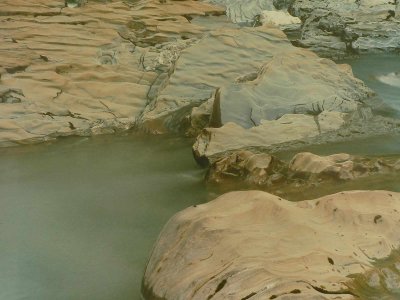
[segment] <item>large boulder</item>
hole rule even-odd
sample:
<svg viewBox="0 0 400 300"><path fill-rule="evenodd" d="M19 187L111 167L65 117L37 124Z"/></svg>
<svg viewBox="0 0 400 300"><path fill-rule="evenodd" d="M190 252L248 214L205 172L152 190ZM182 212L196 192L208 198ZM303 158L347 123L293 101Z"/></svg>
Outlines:
<svg viewBox="0 0 400 300"><path fill-rule="evenodd" d="M400 194L382 191L362 191L346 192L323 197L319 199L297 202L290 202L268 193L256 191L228 193L209 203L189 208L175 215L164 228L154 248L144 276L142 289L145 299L169 300L188 299L355 299L362 292L352 288L351 275L363 273L373 270L374 260L388 257L392 250L400 247L400 233L398 228L400 205ZM371 284L384 290L389 286L393 290L393 271L382 274L386 281L374 280Z"/></svg>
<svg viewBox="0 0 400 300"><path fill-rule="evenodd" d="M185 119L190 115L193 108L199 106L214 96L216 89L236 81L241 81L244 77L258 73L259 69L265 62L270 60L277 54L295 49L290 43L282 31L276 28L260 27L236 29L222 28L213 31L199 42L184 50L175 64L172 74L164 80L159 89L154 95L140 118L140 128L153 133L162 133L181 130L185 127Z"/></svg>

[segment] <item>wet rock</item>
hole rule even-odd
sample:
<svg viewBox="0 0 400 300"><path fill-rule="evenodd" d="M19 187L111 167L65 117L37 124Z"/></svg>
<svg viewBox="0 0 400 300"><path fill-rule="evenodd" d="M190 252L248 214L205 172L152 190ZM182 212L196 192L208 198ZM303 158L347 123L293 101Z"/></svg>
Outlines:
<svg viewBox="0 0 400 300"><path fill-rule="evenodd" d="M390 174L395 175L399 170L397 157L386 157L382 158L354 156L344 153L322 156L307 152L298 153L288 162L257 149L245 150L232 151L209 164L206 179L207 183L218 184L219 189L226 190L232 186L239 187L247 189L253 187L294 199L300 199L297 195L300 191L305 194L320 195L333 186L353 181L353 185L361 180L367 180ZM378 215L374 218L374 222L382 222L382 217Z"/></svg>
<svg viewBox="0 0 400 300"><path fill-rule="evenodd" d="M348 289L351 279L347 276L357 273L363 273L373 268L371 258L377 259L387 257L393 249L400 246L400 238L397 224L398 216L392 208L400 209L400 194L381 191L369 192L362 191L341 193L307 201L291 202L264 192L248 191L228 193L209 203L186 209L173 217L164 228L154 248L143 279L143 295L147 299L246 299L252 295L258 299L291 298L295 295L296 299L357 299L357 290ZM374 224L373 219L376 213L382 215L385 222Z"/></svg>
<svg viewBox="0 0 400 300"><path fill-rule="evenodd" d="M281 179L278 172L283 168L284 163L277 159L277 158L267 154L259 153L254 153L250 151L239 151L233 153L227 157L220 159L211 165L207 175L207 182L221 183L225 180L235 178L245 182L251 185L270 185L273 183L279 182Z"/></svg>

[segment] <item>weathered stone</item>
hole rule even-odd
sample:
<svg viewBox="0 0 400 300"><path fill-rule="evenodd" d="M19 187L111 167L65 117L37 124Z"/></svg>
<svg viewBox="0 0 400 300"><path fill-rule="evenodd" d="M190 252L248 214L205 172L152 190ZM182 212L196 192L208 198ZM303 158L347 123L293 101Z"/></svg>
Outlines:
<svg viewBox="0 0 400 300"><path fill-rule="evenodd" d="M312 174L322 176L331 176L338 179L353 179L354 177L353 171L354 167L354 164L350 155L344 153L327 156L320 156L310 153L299 153L292 159L289 165L289 170L295 174Z"/></svg>
<svg viewBox="0 0 400 300"><path fill-rule="evenodd" d="M400 24L399 16L399 5L397 1L385 0L336 0L327 2L322 0L295 0L289 8L291 14L298 17L303 20L303 25L300 39L296 43L297 45L311 49L316 52L325 57L334 57L339 58L350 54L377 51L395 51L400 48L400 35L398 28Z"/></svg>
<svg viewBox="0 0 400 300"><path fill-rule="evenodd" d="M206 30L200 26L192 25L185 16L189 14L204 16L210 14L222 14L225 9L193 0L172 1L165 6L156 0L147 0L139 4L134 2L108 1L16 1L6 0L0 2L0 117L1 121L0 146L43 141L59 136L110 133L131 128L136 125L136 119L147 105L147 97L159 73L168 72L182 49L194 42L191 37L200 37ZM157 51L154 45L162 42ZM147 57L146 53L155 54Z"/></svg>
<svg viewBox="0 0 400 300"><path fill-rule="evenodd" d="M349 275L373 270L372 259L386 258L394 248L400 247L400 234L398 228L398 211L400 211L400 194L381 191L369 192L360 191L339 193L318 199L298 202L290 202L267 193L254 191L228 193L209 203L186 209L173 217L164 228L154 248L144 276L142 289L145 299L247 299L253 296L257 299L357 299L357 289L349 289L351 282ZM381 222L376 221L378 215Z"/></svg>
<svg viewBox="0 0 400 300"><path fill-rule="evenodd" d="M198 136L193 147L194 154L197 159L207 159L210 163L232 151L244 149L260 148L266 150L289 143L294 144L330 131L336 130L345 124L346 113L323 111L317 118L322 117L318 127L315 116L300 114L285 114L277 120L268 121L261 120L260 125L252 128L246 129L234 123L230 122L219 128L207 128ZM329 120L328 124L325 125L325 120Z"/></svg>
<svg viewBox="0 0 400 300"><path fill-rule="evenodd" d="M140 128L153 133L161 133L182 130L182 120L189 116L193 107L197 107L214 96L217 88L227 85L247 74L257 73L261 65L277 54L289 50L295 49L280 30L275 28L259 28L228 29L224 28L213 31L199 42L184 50L181 54L167 83L163 89L158 92L158 96L147 106L140 120Z"/></svg>

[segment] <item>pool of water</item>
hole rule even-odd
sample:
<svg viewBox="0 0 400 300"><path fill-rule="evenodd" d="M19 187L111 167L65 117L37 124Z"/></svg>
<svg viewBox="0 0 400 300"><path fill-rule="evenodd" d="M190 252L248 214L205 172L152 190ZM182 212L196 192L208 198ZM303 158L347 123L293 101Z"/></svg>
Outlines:
<svg viewBox="0 0 400 300"><path fill-rule="evenodd" d="M140 283L151 248L163 225L174 213L188 206L206 201L208 196L202 180L204 171L197 167L192 157L190 146L192 141L173 137L146 137L135 135L121 136L106 136L94 138L70 138L49 144L0 149L0 300L28 299L33 300L85 299L108 300L139 299Z"/></svg>

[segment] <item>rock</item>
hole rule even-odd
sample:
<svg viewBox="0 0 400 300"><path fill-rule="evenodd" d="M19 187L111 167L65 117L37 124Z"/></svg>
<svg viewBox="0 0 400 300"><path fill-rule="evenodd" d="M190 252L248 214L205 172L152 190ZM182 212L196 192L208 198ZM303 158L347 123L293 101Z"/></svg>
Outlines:
<svg viewBox="0 0 400 300"><path fill-rule="evenodd" d="M260 125L260 120L275 120L286 114L302 114L317 115L323 111L332 111L348 113L356 111L360 107L367 103L374 93L359 80L354 78L350 67L346 65L338 65L329 60L320 58L310 51L298 51L294 47L293 51L276 54L266 63L262 67L256 78L252 81L233 83L221 88L220 107L222 124L229 122L234 122L246 128Z"/></svg>
<svg viewBox="0 0 400 300"><path fill-rule="evenodd" d="M299 46L309 48L316 52L322 56L339 58L356 53L360 53L382 51L396 51L400 46L400 32L396 29L400 24L398 17L399 5L396 1L386 0L347 0L349 1L336 0L327 2L322 0L295 0L289 8L289 12L294 16L299 17L303 22L302 30L300 39L295 44Z"/></svg>
<svg viewBox="0 0 400 300"><path fill-rule="evenodd" d="M229 191L233 188L238 189L247 189L256 187L274 194L278 194L290 200L296 200L308 198L310 194L314 197L338 191L346 184L346 188L358 188L361 178L366 182L383 178L389 174L395 176L400 169L398 157L369 157L355 156L344 153L322 156L307 152L297 153L289 162L280 159L259 149L243 150L230 151L214 161L208 167L206 181L225 191Z"/></svg>
<svg viewBox="0 0 400 300"><path fill-rule="evenodd" d="M186 209L173 217L164 228L154 248L144 275L142 290L145 299L245 299L253 297L259 299L272 299L276 298L289 299L357 299L357 294L362 291L350 288L352 280L348 275L366 272L373 269L373 259L387 258L393 249L400 247L400 235L398 229L398 213L393 210L400 210L400 194L381 191L364 191L346 192L306 201L290 202L267 193L256 191L228 193L211 202ZM383 222L377 223L373 220L378 214Z"/></svg>
<svg viewBox="0 0 400 300"><path fill-rule="evenodd" d="M297 154L291 161L289 165L289 170L295 174L311 174L321 176L331 176L338 179L344 179L342 180L352 179L355 177L353 173L354 168L354 164L350 155L345 153L331 155L329 156L319 156L308 152Z"/></svg>
<svg viewBox="0 0 400 300"><path fill-rule="evenodd" d="M272 0L208 0L208 2L226 7L226 14L231 21L235 23L238 23L250 26L254 26L259 25L257 22L257 17L265 10L272 11L270 10L275 10L274 1Z"/></svg>
<svg viewBox="0 0 400 300"><path fill-rule="evenodd" d="M318 136L321 134L336 130L342 127L345 123L346 113L323 111L317 118L321 118L318 124L313 115L295 114L285 114L277 120L268 121L266 120L261 120L260 125L252 128L246 129L230 121L219 128L205 128L197 138L193 147L193 151L196 159L201 160L207 160L211 163L233 151L241 149L263 149L264 152L275 152L277 149L291 145L293 148L298 143L304 144L304 141Z"/></svg>
<svg viewBox="0 0 400 300"><path fill-rule="evenodd" d="M260 15L260 20L263 25L273 25L279 27L284 30L285 28L289 28L293 30L293 27L297 28L298 27L299 28L301 24L301 20L299 18L291 16L287 11L270 11L264 10Z"/></svg>
<svg viewBox="0 0 400 300"><path fill-rule="evenodd" d="M215 162L211 165L207 175L207 182L221 183L225 180L234 178L239 179L251 185L270 185L281 180L277 173L281 170L284 165L280 160L268 154L262 153L253 153L250 151L237 151L228 156L221 159Z"/></svg>
<svg viewBox="0 0 400 300"><path fill-rule="evenodd" d="M264 28L258 27L237 29L223 28L212 31L199 42L184 50L175 64L173 72L164 86L157 92L157 96L146 108L139 121L141 129L153 133L164 133L172 131L185 131L186 129L183 121L190 115L193 107L197 107L214 96L216 89L241 79L244 75L257 73L261 65L270 59L276 54L295 49L280 30L275 28Z"/></svg>
<svg viewBox="0 0 400 300"><path fill-rule="evenodd" d="M136 125L136 119L144 109L148 101L147 97L154 83L162 84L160 73L169 72L181 50L195 42L195 38L203 35L206 30L200 26L191 24L185 16L190 14L202 16L224 13L223 8L193 0L173 1L164 6L157 0L147 0L138 5L132 3L113 0L109 1L85 1L81 0L55 1L18 1L5 0L0 2L0 54L1 58L0 71L0 117L1 123L0 146L5 146L49 140L58 136L108 133L131 128ZM155 50L158 43L159 49Z"/></svg>

